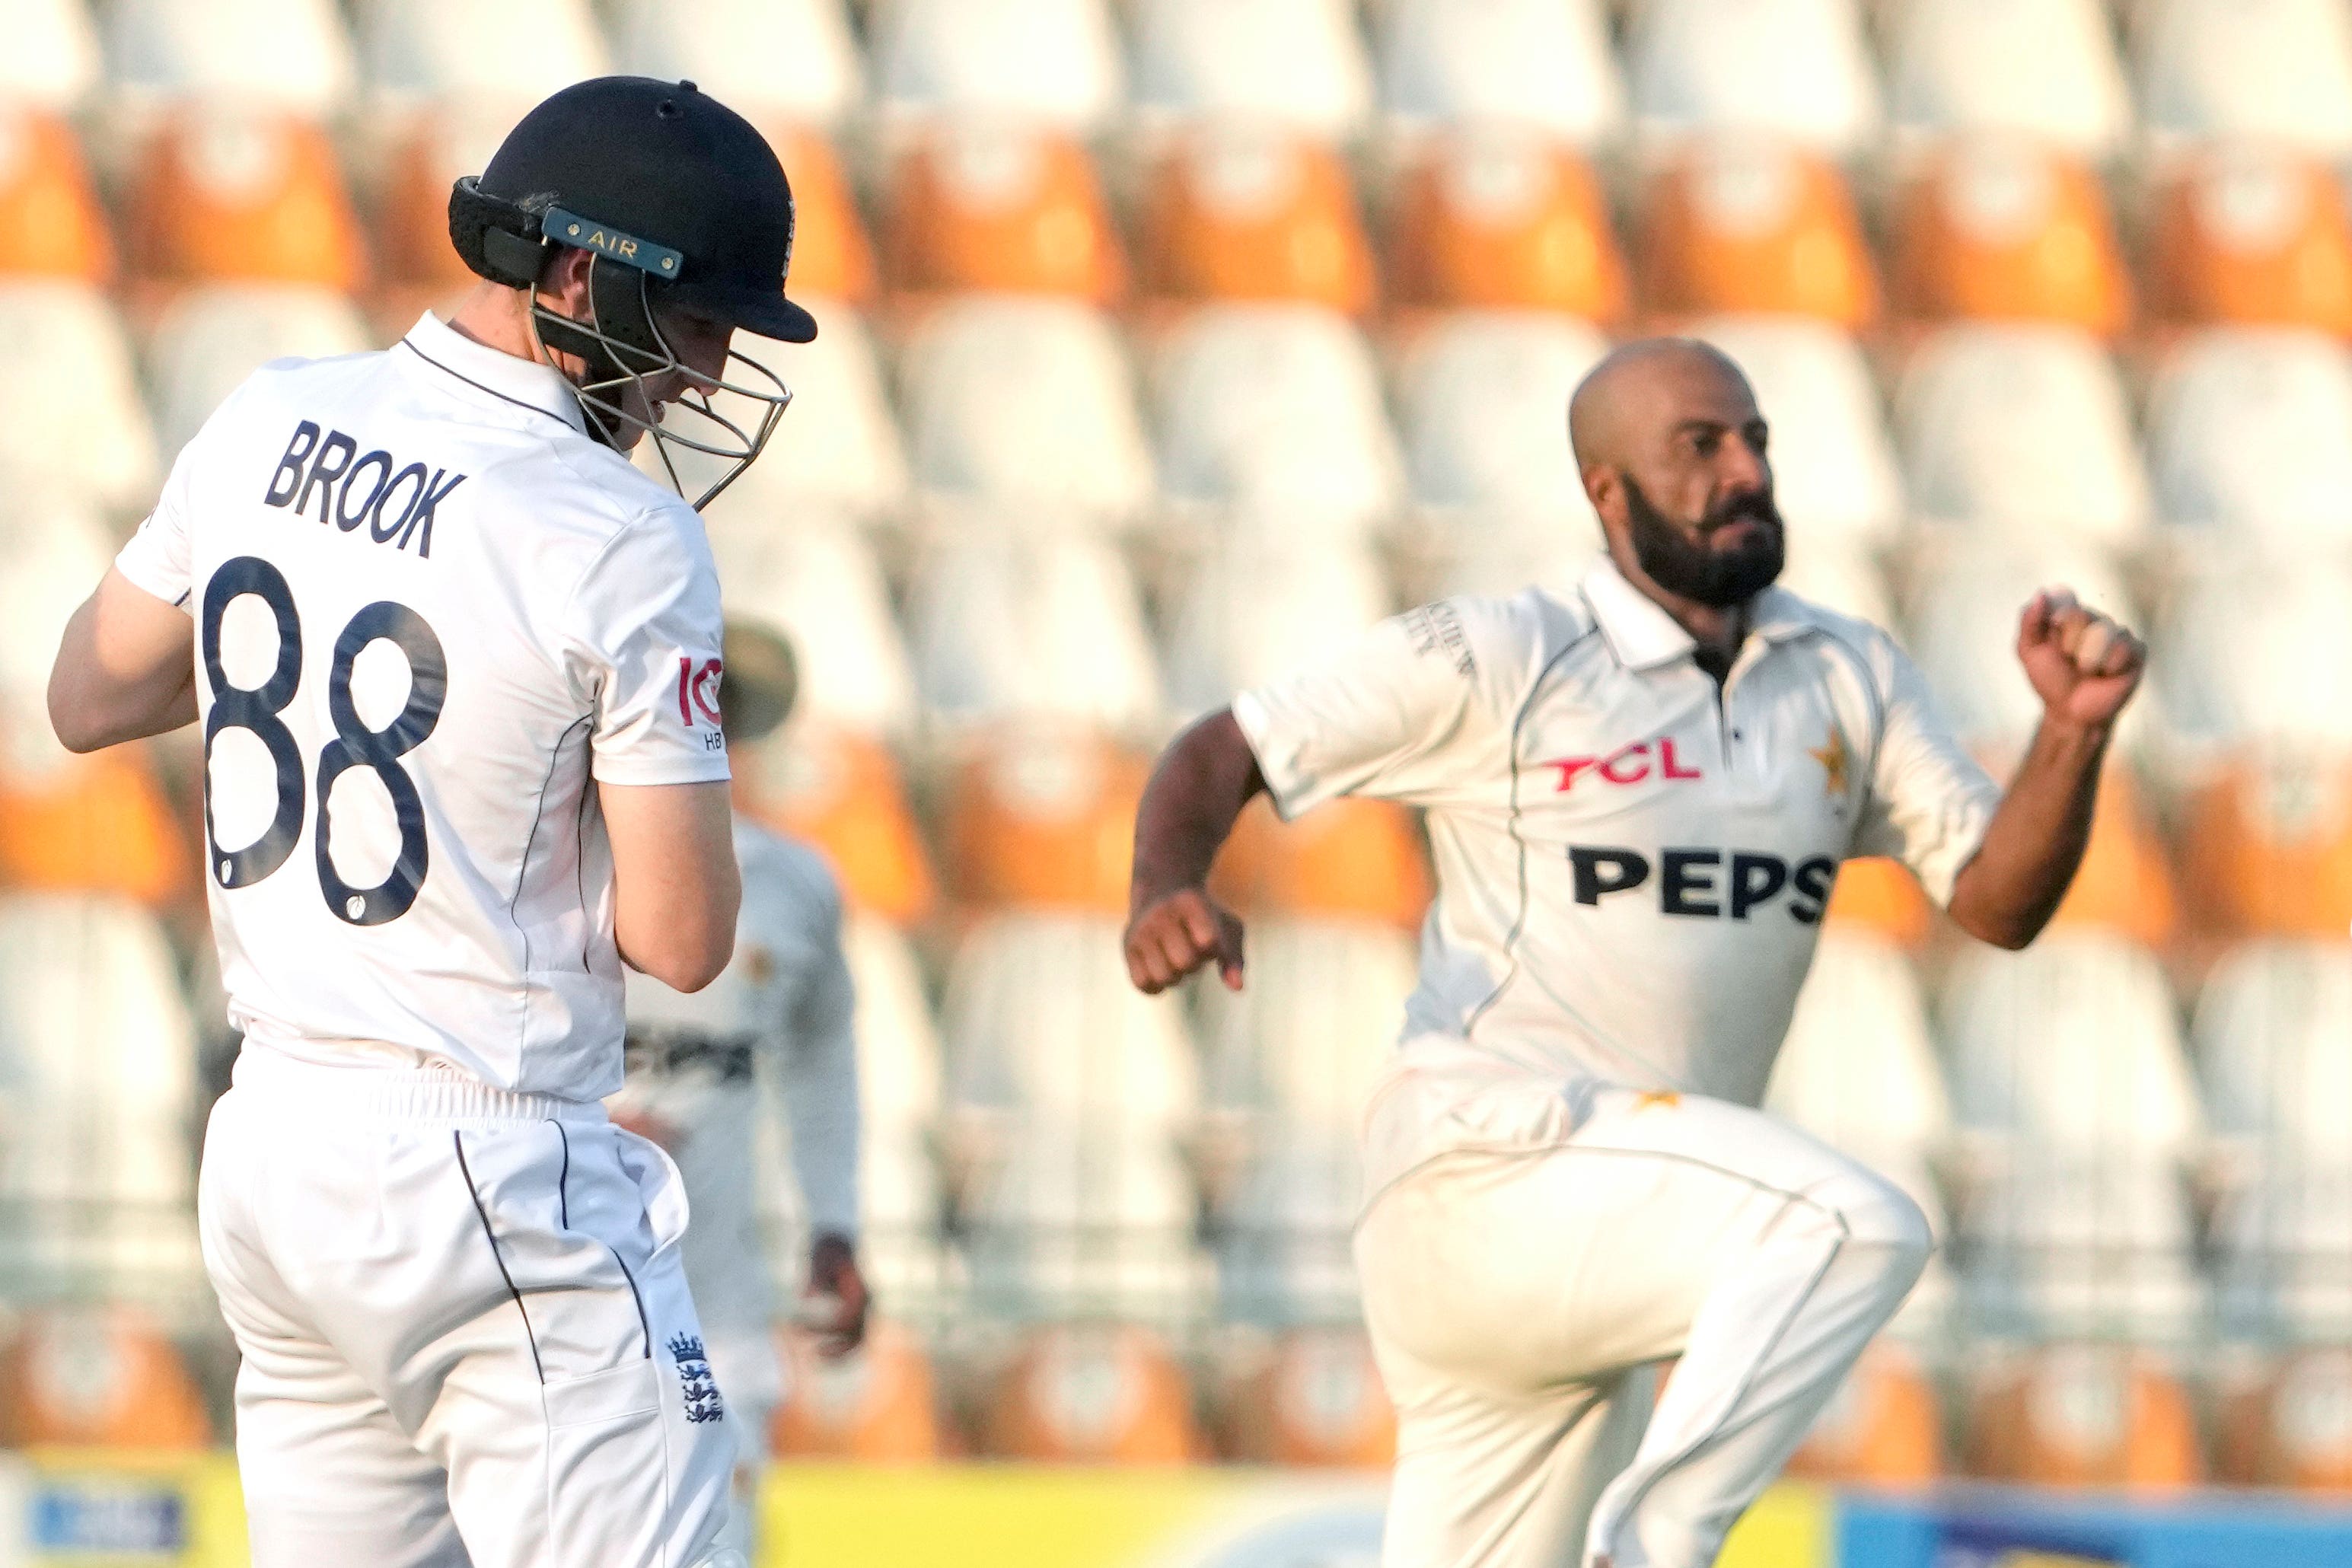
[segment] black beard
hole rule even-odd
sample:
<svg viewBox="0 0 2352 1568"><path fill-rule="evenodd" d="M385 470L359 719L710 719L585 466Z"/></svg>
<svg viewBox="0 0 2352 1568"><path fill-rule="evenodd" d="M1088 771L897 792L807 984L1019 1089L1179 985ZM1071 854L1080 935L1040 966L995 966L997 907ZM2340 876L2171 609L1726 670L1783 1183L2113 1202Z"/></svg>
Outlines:
<svg viewBox="0 0 2352 1568"><path fill-rule="evenodd" d="M1654 584L1676 596L1720 609L1740 605L1777 580L1785 564L1785 528L1769 494L1738 498L1702 521L1696 539L1654 506L1629 474L1622 477L1630 525L1630 539L1638 564ZM1726 552L1709 549L1705 537L1735 520L1750 520L1756 524L1748 542Z"/></svg>

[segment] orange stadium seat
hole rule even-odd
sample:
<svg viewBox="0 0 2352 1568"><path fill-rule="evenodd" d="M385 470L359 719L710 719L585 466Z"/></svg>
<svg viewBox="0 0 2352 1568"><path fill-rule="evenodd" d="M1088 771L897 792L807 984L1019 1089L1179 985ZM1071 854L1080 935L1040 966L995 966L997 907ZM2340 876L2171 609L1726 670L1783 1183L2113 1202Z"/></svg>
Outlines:
<svg viewBox="0 0 2352 1568"><path fill-rule="evenodd" d="M2177 934L2180 917L2179 900L2166 851L2150 813L2126 767L2112 764L2105 771L2087 848L2072 887L2053 918L2053 926L2095 927L2119 933L2149 947L2164 947ZM1995 777L2005 777L2008 770L1996 768Z"/></svg>
<svg viewBox="0 0 2352 1568"><path fill-rule="evenodd" d="M173 1344L132 1308L112 1307L45 1309L27 1314L0 1352L0 1441L11 1447L51 1444L178 1450L207 1448L215 1438L199 1390Z"/></svg>
<svg viewBox="0 0 2352 1568"><path fill-rule="evenodd" d="M943 1440L933 1369L921 1342L903 1325L886 1319L872 1322L863 1347L848 1356L829 1360L818 1355L809 1336L789 1331L781 1336L787 1364L787 1394L772 1415L770 1437L774 1453L787 1458L845 1459L866 1463L917 1463L942 1457Z"/></svg>
<svg viewBox="0 0 2352 1568"><path fill-rule="evenodd" d="M1092 732L1055 726L1018 725L983 735L955 772L943 827L944 849L955 900L964 906L1090 911L1117 916L1125 914L1134 818L1148 771L1145 761Z"/></svg>
<svg viewBox="0 0 2352 1568"><path fill-rule="evenodd" d="M2227 1381L2220 1405L2217 1464L2218 1479L2232 1484L2284 1488L2340 1497L2352 1494L2352 1347L2316 1346L2264 1359L2247 1376Z"/></svg>
<svg viewBox="0 0 2352 1568"><path fill-rule="evenodd" d="M2130 292L2101 186L2087 165L2021 137L1985 136L1951 141L1931 156L1901 198L1894 252L1894 293L1900 311L1927 321L1955 317L2058 321L2107 336L2124 328L2131 313Z"/></svg>
<svg viewBox="0 0 2352 1568"><path fill-rule="evenodd" d="M2306 326L2341 336L2352 332L2352 229L2343 192L2327 165L2269 145L2224 144L2189 153L2173 167L2156 193L2151 237L2151 274L2155 306L2165 317L2182 321Z"/></svg>
<svg viewBox="0 0 2352 1568"><path fill-rule="evenodd" d="M1834 164L1765 137L1741 134L1696 140L1673 155L1651 180L1643 201L1637 290L1644 309L1666 316L1750 311L1815 316L1852 328L1870 321L1877 313L1878 288L1852 196Z"/></svg>
<svg viewBox="0 0 2352 1568"><path fill-rule="evenodd" d="M1937 1479L1945 1470L1939 1403L1933 1383L1915 1351L1894 1341L1883 1339L1872 1343L1818 1419L1787 1469L1791 1477L1878 1486L1916 1485Z"/></svg>
<svg viewBox="0 0 2352 1568"><path fill-rule="evenodd" d="M916 292L965 290L1060 294L1108 304L1125 290L1125 264L1093 165L1083 144L1069 134L996 121L933 125L901 158L896 172L885 230L894 287Z"/></svg>
<svg viewBox="0 0 2352 1568"><path fill-rule="evenodd" d="M1874 930L1904 947L1916 948L1924 942L1932 926L1932 912L1926 896L1907 869L1895 860L1877 857L1852 859L1841 867L1824 920L1829 926L1851 924Z"/></svg>
<svg viewBox="0 0 2352 1568"><path fill-rule="evenodd" d="M2063 1343L2042 1347L1995 1362L1977 1373L1971 1388L1968 1469L1979 1478L2054 1486L2122 1488L2136 1491L2173 1490L2199 1483L2206 1473L2192 1405L2182 1382L2156 1353L2126 1346L2097 1343Z"/></svg>
<svg viewBox="0 0 2352 1568"><path fill-rule="evenodd" d="M1192 1415L1188 1378L1165 1341L1150 1330L1127 1325L1070 1324L1040 1330L1020 1351L996 1381L983 1420L983 1448L991 1457L1054 1462L1180 1463L1205 1457L1205 1445Z"/></svg>
<svg viewBox="0 0 2352 1568"><path fill-rule="evenodd" d="M813 129L796 127L771 129L770 137L791 180L796 213L796 226L791 263L791 285L795 295L862 303L874 297L877 268L851 183L832 143Z"/></svg>
<svg viewBox="0 0 2352 1568"><path fill-rule="evenodd" d="M936 900L936 882L896 763L881 742L836 726L803 722L784 733L789 743L776 749L779 764L764 771L750 810L782 830L809 840L823 849L840 878L848 904L898 924L912 924L928 916Z"/></svg>
<svg viewBox="0 0 2352 1568"><path fill-rule="evenodd" d="M1394 202L1392 288L1399 303L1441 307L1471 306L1551 310L1598 321L1615 321L1628 304L1625 268L1611 226L1606 195L1590 167L1576 153L1562 144L1521 132L1460 131L1436 142L1404 174Z"/></svg>
<svg viewBox="0 0 2352 1568"><path fill-rule="evenodd" d="M61 758L57 766L31 773L0 766L0 887L115 893L154 908L175 903L193 889L193 861L174 813L144 755L135 748L116 748L91 756Z"/></svg>
<svg viewBox="0 0 2352 1568"><path fill-rule="evenodd" d="M1245 914L1370 919L1411 930L1418 927L1432 896L1430 874L1412 817L1401 807L1377 800L1339 799L1286 825L1264 801L1252 804L1220 856L1212 884L1218 897Z"/></svg>
<svg viewBox="0 0 2352 1568"><path fill-rule="evenodd" d="M1394 1457L1397 1422L1363 1332L1359 1329L1316 1327L1288 1331L1232 1370L1221 1393L1220 1450L1225 1458L1252 1463L1349 1468L1384 1468Z"/></svg>
<svg viewBox="0 0 2352 1568"><path fill-rule="evenodd" d="M2180 810L2184 882L2197 891L2199 923L2221 933L2339 936L2352 921L2352 764L2343 760L2281 760L2269 767L2251 758L2224 768L2217 777L2193 790Z"/></svg>
<svg viewBox="0 0 2352 1568"><path fill-rule="evenodd" d="M71 127L60 118L25 106L0 110L0 271L62 276L94 283L108 282L117 261L108 225Z"/></svg>
<svg viewBox="0 0 2352 1568"><path fill-rule="evenodd" d="M363 242L345 191L332 144L319 125L287 115L215 110L189 111L171 120L147 150L131 181L124 225L131 272L143 279L165 282L239 279L314 284L350 293L362 284L367 271Z"/></svg>
<svg viewBox="0 0 2352 1568"><path fill-rule="evenodd" d="M449 240L448 210L452 183L460 175L480 174L506 133L530 106L528 102L467 99L449 103L433 115L419 117L388 151L377 195L378 258L385 280L392 285L428 287L436 290L462 289L476 280Z"/></svg>
<svg viewBox="0 0 2352 1568"><path fill-rule="evenodd" d="M1346 166L1336 151L1301 136L1264 130L1209 127L1187 135L1152 177L1144 207L1141 266L1148 291L1164 297L1304 301L1357 314L1373 306L1376 286L1370 247L1362 228Z"/></svg>

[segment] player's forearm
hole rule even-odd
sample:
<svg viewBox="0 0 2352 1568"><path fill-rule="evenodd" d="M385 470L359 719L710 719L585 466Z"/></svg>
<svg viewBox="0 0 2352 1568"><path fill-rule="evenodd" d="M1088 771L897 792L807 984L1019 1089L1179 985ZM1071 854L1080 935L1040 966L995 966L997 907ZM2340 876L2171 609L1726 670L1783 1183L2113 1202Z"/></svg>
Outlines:
<svg viewBox="0 0 2352 1568"><path fill-rule="evenodd" d="M2112 731L2108 726L2081 726L2045 717L1988 828L1982 846L1957 879L1948 910L1955 921L1978 939L2011 950L2024 947L2038 936L2061 904L2081 863L2089 840L2100 771Z"/></svg>
<svg viewBox="0 0 2352 1568"><path fill-rule="evenodd" d="M63 635L47 689L47 705L54 731L67 750L82 752L170 731L197 718L193 647L186 616L162 603L124 606L121 596L137 590L105 584L74 612Z"/></svg>
<svg viewBox="0 0 2352 1568"><path fill-rule="evenodd" d="M1242 811L1265 786L1255 756L1230 710L1221 710L1196 722L1168 747L1151 776L1138 810L1129 908L1139 910L1177 889L1201 885Z"/></svg>

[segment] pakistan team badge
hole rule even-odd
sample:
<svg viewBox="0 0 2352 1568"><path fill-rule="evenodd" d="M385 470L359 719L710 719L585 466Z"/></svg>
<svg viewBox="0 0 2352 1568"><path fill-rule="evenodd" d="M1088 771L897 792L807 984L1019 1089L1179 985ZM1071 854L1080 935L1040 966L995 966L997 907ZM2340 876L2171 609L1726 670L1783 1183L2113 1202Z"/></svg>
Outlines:
<svg viewBox="0 0 2352 1568"><path fill-rule="evenodd" d="M1825 794L1838 798L1843 802L1849 798L1851 754L1841 729L1832 721L1822 747L1809 750L1809 754L1823 768Z"/></svg>
<svg viewBox="0 0 2352 1568"><path fill-rule="evenodd" d="M724 1404L699 1338L680 1333L667 1342L680 1381L688 1421L697 1424L724 1419Z"/></svg>

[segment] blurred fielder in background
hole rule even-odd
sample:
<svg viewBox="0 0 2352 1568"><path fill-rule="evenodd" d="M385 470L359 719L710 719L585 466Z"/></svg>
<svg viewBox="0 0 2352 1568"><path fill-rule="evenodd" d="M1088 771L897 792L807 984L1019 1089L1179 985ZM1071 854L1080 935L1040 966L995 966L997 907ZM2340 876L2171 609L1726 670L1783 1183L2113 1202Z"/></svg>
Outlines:
<svg viewBox="0 0 2352 1568"><path fill-rule="evenodd" d="M1439 877L1401 1048L1366 1117L1367 1204L1354 1240L1370 1332L1401 1422L1383 1560L1396 1568L1704 1568L1914 1283L1932 1247L1926 1218L1893 1184L1758 1110L1843 858L1897 857L1970 935L2011 949L2032 941L2060 903L2085 849L2102 755L2145 661L2137 638L2058 589L2023 609L2016 649L2045 710L2032 746L2004 795L1953 740L1913 666L1885 632L1774 588L1785 554L1761 414L1738 367L1702 343L1655 339L1618 348L1575 391L1570 437L1608 552L1569 591L1451 600L1418 609L1192 726L1163 755L1139 811L1126 956L1134 983L1154 993L1208 965L1243 984L1242 926L1204 891L1211 862L1244 805L1263 789L1286 819L1346 794L1424 807ZM1662 1397L1652 1369L1680 1357Z"/></svg>

